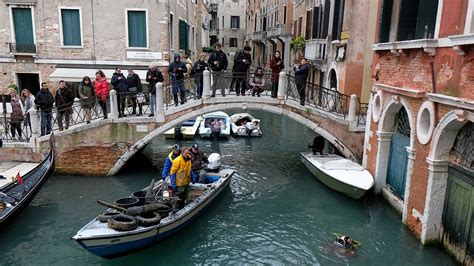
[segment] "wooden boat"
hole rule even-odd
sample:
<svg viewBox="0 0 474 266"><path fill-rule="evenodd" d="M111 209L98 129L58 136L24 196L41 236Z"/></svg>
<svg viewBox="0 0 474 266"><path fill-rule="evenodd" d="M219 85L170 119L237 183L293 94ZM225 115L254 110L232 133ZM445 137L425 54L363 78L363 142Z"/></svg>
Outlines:
<svg viewBox="0 0 474 266"><path fill-rule="evenodd" d="M164 133L165 137L165 138L188 139L193 139L200 125L202 120L202 116L199 116L194 119L190 119L183 122L183 123L179 124L175 127L170 129Z"/></svg>
<svg viewBox="0 0 474 266"><path fill-rule="evenodd" d="M209 184L195 183L190 185L190 193L192 201L186 204L183 208L165 215L154 225L146 226L140 225L135 229L128 231L119 231L108 226L113 218L109 218L108 223L103 223L97 218L94 219L78 231L76 235L72 237L75 240L85 249L100 257L111 258L125 255L132 252L150 245L174 234L189 225L203 213L215 200L220 193L229 185L231 178L235 171L228 169L224 169L217 173L206 173L215 181ZM153 185L154 190L158 194L162 185L162 180ZM129 211L134 207L130 207L127 211ZM143 191L147 191L146 187Z"/></svg>
<svg viewBox="0 0 474 266"><path fill-rule="evenodd" d="M53 147L47 157L40 163L22 163L0 173L6 179L0 179L0 228L5 225L26 206L34 197L44 182L54 171L54 151ZM15 178L19 172L20 179Z"/></svg>
<svg viewBox="0 0 474 266"><path fill-rule="evenodd" d="M231 132L230 120L229 116L225 113L221 111L217 111L203 115L203 120L201 124L199 129L199 133L202 138L210 138L229 137ZM220 128L216 130L216 128L212 126L217 120L220 124Z"/></svg>
<svg viewBox="0 0 474 266"><path fill-rule="evenodd" d="M374 179L372 175L360 165L338 155L332 154L317 155L312 152L301 152L301 158L303 163L317 179L329 187L346 195L357 200L364 195L374 184Z"/></svg>
<svg viewBox="0 0 474 266"><path fill-rule="evenodd" d="M254 117L247 113L239 113L231 116L230 117L230 121L233 134L239 136L262 136L262 132L260 128L260 121L259 119L255 119Z"/></svg>

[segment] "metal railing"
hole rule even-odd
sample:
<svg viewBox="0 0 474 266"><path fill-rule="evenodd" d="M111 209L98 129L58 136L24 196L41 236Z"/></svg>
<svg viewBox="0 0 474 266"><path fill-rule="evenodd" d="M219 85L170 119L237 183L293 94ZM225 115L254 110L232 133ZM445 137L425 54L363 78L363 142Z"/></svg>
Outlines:
<svg viewBox="0 0 474 266"><path fill-rule="evenodd" d="M367 121L367 117L368 105L370 104L366 103L360 103L359 101L359 108L357 114L357 126L366 125Z"/></svg>
<svg viewBox="0 0 474 266"><path fill-rule="evenodd" d="M14 119L5 116L0 118L0 124L1 122L0 131L0 138L5 142L28 142L32 135L31 124L29 124L29 120L25 117L18 121L18 119Z"/></svg>
<svg viewBox="0 0 474 266"><path fill-rule="evenodd" d="M27 44L13 43L9 43L10 51L12 53L29 53L33 54L36 53L36 45L34 44Z"/></svg>

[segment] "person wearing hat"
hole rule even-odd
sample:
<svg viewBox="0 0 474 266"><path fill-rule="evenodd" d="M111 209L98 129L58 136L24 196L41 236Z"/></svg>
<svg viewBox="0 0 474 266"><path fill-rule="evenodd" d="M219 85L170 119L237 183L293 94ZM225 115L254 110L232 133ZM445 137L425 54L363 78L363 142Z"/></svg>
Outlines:
<svg viewBox="0 0 474 266"><path fill-rule="evenodd" d="M40 110L41 124L41 136L43 136L51 133L52 127L52 110L54 102L54 98L49 90L48 83L46 82L42 82L40 91L36 95L34 102Z"/></svg>
<svg viewBox="0 0 474 266"><path fill-rule="evenodd" d="M195 144L191 147L192 161L191 179L193 183L199 182L199 174L200 170L204 167L203 163L207 164L209 163L208 158L203 152L199 150L199 148L198 144Z"/></svg>
<svg viewBox="0 0 474 266"><path fill-rule="evenodd" d="M192 156L189 148L184 148L180 156L173 160L172 166L170 171L170 175L171 187L173 194L179 198L178 204L179 208L184 207L187 196L189 189L189 184L191 181L191 175L192 161L191 163Z"/></svg>
<svg viewBox="0 0 474 266"><path fill-rule="evenodd" d="M180 104L184 104L186 96L186 93L184 85L184 74L187 70L185 63L181 61L181 57L179 53L174 54L174 61L170 63L169 67L169 71L168 71L171 79L172 85L172 92L175 106L178 106L178 91L180 94Z"/></svg>
<svg viewBox="0 0 474 266"><path fill-rule="evenodd" d="M165 163L162 172L162 176L163 180L170 174L170 170L172 166L173 161L181 154L181 150L182 150L181 146L177 144L174 144L172 151L170 152L165 161Z"/></svg>

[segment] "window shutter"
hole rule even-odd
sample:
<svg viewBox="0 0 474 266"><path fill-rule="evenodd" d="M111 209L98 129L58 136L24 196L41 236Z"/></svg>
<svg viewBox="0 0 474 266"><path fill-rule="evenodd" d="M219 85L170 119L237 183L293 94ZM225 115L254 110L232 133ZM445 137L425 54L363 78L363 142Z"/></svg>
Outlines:
<svg viewBox="0 0 474 266"><path fill-rule="evenodd" d="M418 11L417 22L416 27L416 31L415 35L417 39L423 39L427 38L429 39L434 38L434 32L436 24L437 11L438 7L438 0L420 0Z"/></svg>
<svg viewBox="0 0 474 266"><path fill-rule="evenodd" d="M397 41L410 40L415 39L416 26L418 11L419 0L402 0L400 9L398 26L397 37Z"/></svg>
<svg viewBox="0 0 474 266"><path fill-rule="evenodd" d="M391 23L391 19L393 3L393 0L383 0L382 5L382 7L379 20L379 38L378 42L381 43L389 42L390 29Z"/></svg>
<svg viewBox="0 0 474 266"><path fill-rule="evenodd" d="M330 0L326 0L325 2L324 9L324 18L323 23L322 34L321 38L323 39L326 39L328 35L329 18L330 12Z"/></svg>
<svg viewBox="0 0 474 266"><path fill-rule="evenodd" d="M128 11L128 19L129 41L129 47L147 47L146 24L146 16L145 11Z"/></svg>
<svg viewBox="0 0 474 266"><path fill-rule="evenodd" d="M12 8L13 19L15 31L15 42L18 44L34 44L33 31L32 21L31 8Z"/></svg>
<svg viewBox="0 0 474 266"><path fill-rule="evenodd" d="M313 39L317 39L318 38L319 30L319 19L320 7L318 6L313 8L313 22L312 33L312 37Z"/></svg>
<svg viewBox="0 0 474 266"><path fill-rule="evenodd" d="M334 9L334 14L332 30L332 40L339 40L340 38L340 34L342 30L342 26L344 14L344 0L335 0Z"/></svg>
<svg viewBox="0 0 474 266"><path fill-rule="evenodd" d="M63 9L61 11L62 28L63 36L63 45L77 46L81 46L81 32L80 25L79 10Z"/></svg>

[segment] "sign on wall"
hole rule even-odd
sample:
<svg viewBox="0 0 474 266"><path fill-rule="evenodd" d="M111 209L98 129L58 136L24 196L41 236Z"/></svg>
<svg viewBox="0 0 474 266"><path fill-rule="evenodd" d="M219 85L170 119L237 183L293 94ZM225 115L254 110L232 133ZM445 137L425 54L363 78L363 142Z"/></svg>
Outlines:
<svg viewBox="0 0 474 266"><path fill-rule="evenodd" d="M163 58L163 53L161 52L157 52L139 51L127 51L127 59L141 59L158 60L162 60Z"/></svg>

